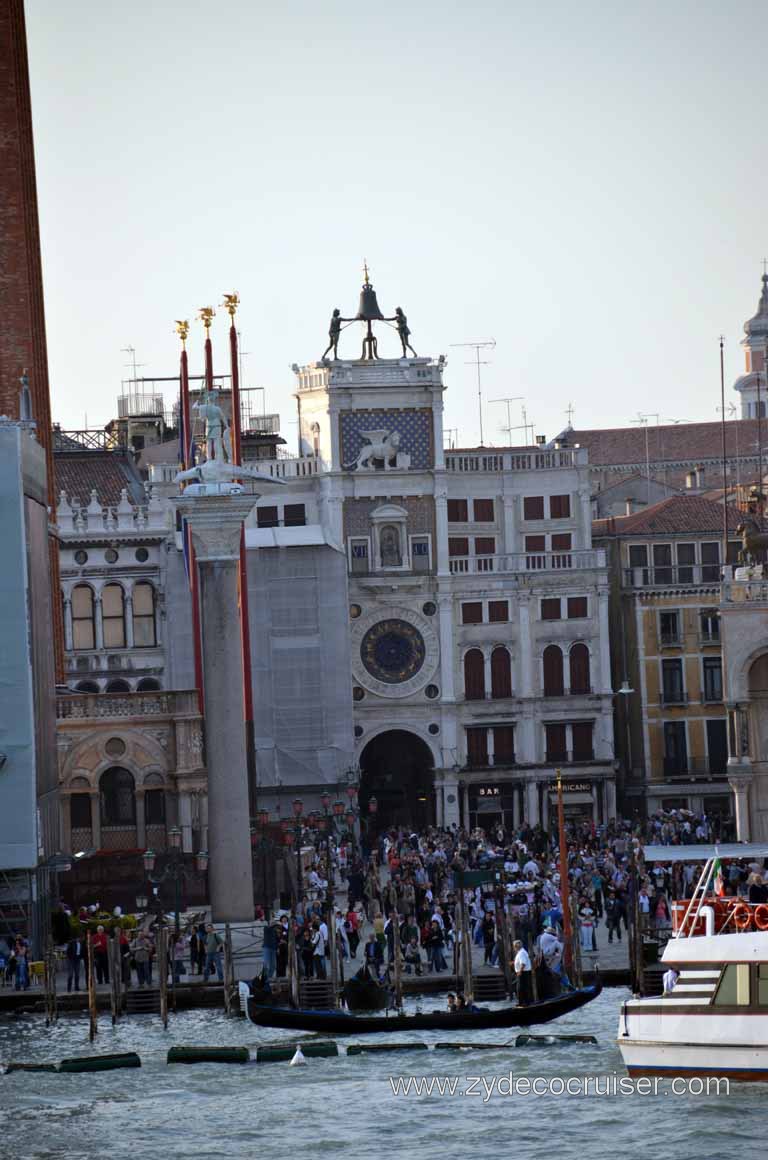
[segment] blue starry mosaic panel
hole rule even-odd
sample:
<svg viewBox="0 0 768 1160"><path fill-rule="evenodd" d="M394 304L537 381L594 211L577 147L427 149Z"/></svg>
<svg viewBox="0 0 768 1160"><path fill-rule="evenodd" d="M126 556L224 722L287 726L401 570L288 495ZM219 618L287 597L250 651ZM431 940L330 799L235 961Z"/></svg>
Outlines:
<svg viewBox="0 0 768 1160"><path fill-rule="evenodd" d="M345 465L355 461L361 450L369 441L362 432L383 431L390 435L397 430L400 436L400 451L408 453L411 458L411 469L427 468L433 466L432 427L432 415L429 409L379 409L346 411L340 412L340 425L342 461Z"/></svg>

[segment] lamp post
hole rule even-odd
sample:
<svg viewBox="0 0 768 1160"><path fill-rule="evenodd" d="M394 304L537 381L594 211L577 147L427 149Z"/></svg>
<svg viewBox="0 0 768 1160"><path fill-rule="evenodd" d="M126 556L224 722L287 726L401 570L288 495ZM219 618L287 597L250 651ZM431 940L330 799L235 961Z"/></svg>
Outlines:
<svg viewBox="0 0 768 1160"><path fill-rule="evenodd" d="M252 845L261 852L261 862L262 902L265 918L268 922L270 915L270 902L267 872L267 861L268 855L274 853L274 844L265 831L269 823L269 812L265 809L259 809L256 813L257 826L260 831L258 843L255 838L256 830L252 830Z"/></svg>
<svg viewBox="0 0 768 1160"><path fill-rule="evenodd" d="M188 876L188 871L184 865L181 847L181 830L174 826L168 833L170 860L161 874L153 877L156 860L156 853L151 848L144 851L143 862L152 891L152 895L158 902L158 918L163 911L158 894L158 887L170 878L174 885L174 925L175 935L179 935L180 925L181 893L181 882ZM209 858L207 851L198 851L195 858L196 868L201 874L207 869ZM146 899L143 895L137 898L137 905Z"/></svg>

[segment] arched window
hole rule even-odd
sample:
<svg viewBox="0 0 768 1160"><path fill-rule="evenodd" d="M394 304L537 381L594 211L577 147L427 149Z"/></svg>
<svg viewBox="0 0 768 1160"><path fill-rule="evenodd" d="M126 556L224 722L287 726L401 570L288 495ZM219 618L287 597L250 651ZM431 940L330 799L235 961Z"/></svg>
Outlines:
<svg viewBox="0 0 768 1160"><path fill-rule="evenodd" d="M137 683L136 690L138 692L149 692L160 691L162 687L160 682L154 678L143 678Z"/></svg>
<svg viewBox="0 0 768 1160"><path fill-rule="evenodd" d="M155 594L153 586L145 581L134 585L132 594L133 614L133 628L134 646L139 647L154 647L156 643L155 616Z"/></svg>
<svg viewBox="0 0 768 1160"><path fill-rule="evenodd" d="M499 646L493 649L491 656L491 685L493 698L507 698L512 696L511 662L509 653L506 647Z"/></svg>
<svg viewBox="0 0 768 1160"><path fill-rule="evenodd" d="M570 683L570 694L588 694L590 690L590 657L588 647L582 643L576 643L571 647L569 657Z"/></svg>
<svg viewBox="0 0 768 1160"><path fill-rule="evenodd" d="M122 586L115 584L108 584L102 589L101 598L102 610L103 642L105 648L125 648L125 625L124 596Z"/></svg>
<svg viewBox="0 0 768 1160"><path fill-rule="evenodd" d="M89 793L78 792L70 795L69 803L70 807L70 825L72 830L91 830L91 799Z"/></svg>
<svg viewBox="0 0 768 1160"><path fill-rule="evenodd" d="M113 679L108 682L106 686L106 693L127 693L131 691L129 683L122 679Z"/></svg>
<svg viewBox="0 0 768 1160"><path fill-rule="evenodd" d="M105 771L99 780L101 824L105 826L130 826L136 822L134 779L129 771L120 767L114 767Z"/></svg>
<svg viewBox="0 0 768 1160"><path fill-rule="evenodd" d="M465 700L481 700L485 698L485 666L483 654L479 649L471 649L464 655L464 674Z"/></svg>
<svg viewBox="0 0 768 1160"><path fill-rule="evenodd" d="M73 646L74 650L91 650L95 648L95 606L93 589L88 585L80 584L72 588L71 603Z"/></svg>
<svg viewBox="0 0 768 1160"><path fill-rule="evenodd" d="M153 788L145 790L144 798L145 820L147 826L164 826L166 821L165 804L165 791L161 788Z"/></svg>
<svg viewBox="0 0 768 1160"><path fill-rule="evenodd" d="M564 691L563 654L557 645L549 645L544 649L543 658L544 696L562 696Z"/></svg>
<svg viewBox="0 0 768 1160"><path fill-rule="evenodd" d="M75 687L76 691L82 693L89 693L87 694L99 693L99 687L97 683L92 681L80 681Z"/></svg>

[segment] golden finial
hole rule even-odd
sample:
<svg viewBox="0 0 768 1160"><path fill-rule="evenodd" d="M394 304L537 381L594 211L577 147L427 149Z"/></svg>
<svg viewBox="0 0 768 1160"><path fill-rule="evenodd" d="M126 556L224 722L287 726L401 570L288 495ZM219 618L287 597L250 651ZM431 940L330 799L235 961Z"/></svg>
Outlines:
<svg viewBox="0 0 768 1160"><path fill-rule="evenodd" d="M223 296L224 300L222 305L229 313L233 324L236 312L240 302L238 293L236 291L229 294L225 293Z"/></svg>
<svg viewBox="0 0 768 1160"><path fill-rule="evenodd" d="M367 259L364 259L364 286L370 286L369 277L369 269L367 263Z"/></svg>
<svg viewBox="0 0 768 1160"><path fill-rule="evenodd" d="M215 312L214 307L209 306L198 309L198 318L202 321L207 332L209 332Z"/></svg>
<svg viewBox="0 0 768 1160"><path fill-rule="evenodd" d="M189 331L189 324L188 320L175 320L175 329L180 338L182 343L182 347L184 347Z"/></svg>

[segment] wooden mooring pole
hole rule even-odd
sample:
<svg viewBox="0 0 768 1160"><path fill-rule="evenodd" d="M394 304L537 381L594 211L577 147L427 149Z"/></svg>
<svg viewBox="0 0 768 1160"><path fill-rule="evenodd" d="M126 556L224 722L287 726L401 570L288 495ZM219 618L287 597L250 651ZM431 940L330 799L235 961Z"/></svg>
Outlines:
<svg viewBox="0 0 768 1160"><path fill-rule="evenodd" d="M230 1015L232 1011L232 1002L234 987L234 970L231 928L229 922L225 926L224 949L224 1005L226 1014Z"/></svg>
<svg viewBox="0 0 768 1160"><path fill-rule="evenodd" d="M56 982L56 952L50 939L47 944L44 959L45 1002L46 1012L46 1027L56 1023L58 1016Z"/></svg>
<svg viewBox="0 0 768 1160"><path fill-rule="evenodd" d="M159 979L160 1013L164 1029L168 1027L168 940L166 927L163 923L158 929L157 946L157 952Z"/></svg>
<svg viewBox="0 0 768 1160"><path fill-rule="evenodd" d="M86 937L86 955L88 979L87 978L89 1021L89 1039L92 1043L98 1032L98 1019L96 997L96 987L92 933L88 931Z"/></svg>

